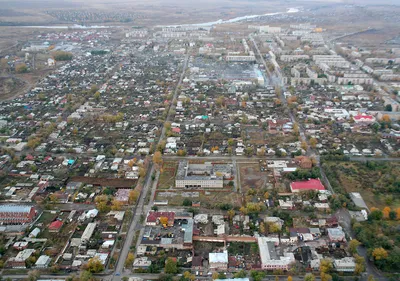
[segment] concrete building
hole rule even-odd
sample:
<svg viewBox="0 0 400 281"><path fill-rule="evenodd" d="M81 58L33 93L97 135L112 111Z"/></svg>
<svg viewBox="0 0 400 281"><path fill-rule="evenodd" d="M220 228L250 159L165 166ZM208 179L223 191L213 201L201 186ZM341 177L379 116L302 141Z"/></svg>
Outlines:
<svg viewBox="0 0 400 281"><path fill-rule="evenodd" d="M219 271L227 270L228 264L228 253L225 249L225 251L221 253L209 253L209 266L210 270L214 270Z"/></svg>
<svg viewBox="0 0 400 281"><path fill-rule="evenodd" d="M355 270L356 265L355 261L353 257L344 257L346 258L339 259L335 259L333 262L334 269L339 272L354 272Z"/></svg>
<svg viewBox="0 0 400 281"><path fill-rule="evenodd" d="M296 61L301 60L306 60L310 59L310 56L308 55L281 55L280 58L281 61L288 62Z"/></svg>
<svg viewBox="0 0 400 281"><path fill-rule="evenodd" d="M345 73L344 72L343 77L338 77L337 82L338 84L342 85L344 84L345 85L350 83L354 85L363 85L361 84L372 85L373 83L373 78L372 78L367 74L359 72L356 72L352 73Z"/></svg>
<svg viewBox="0 0 400 281"><path fill-rule="evenodd" d="M315 55L314 54L313 59L317 65L324 64L330 67L345 68L350 68L350 63L347 61L342 57L338 55Z"/></svg>
<svg viewBox="0 0 400 281"><path fill-rule="evenodd" d="M36 211L34 207L32 206L23 205L19 205L3 204L5 205L0 205L0 224L24 224L32 222L34 218L36 215Z"/></svg>
<svg viewBox="0 0 400 281"><path fill-rule="evenodd" d="M293 253L286 253L282 256L279 256L276 250L274 242L270 242L267 237L258 237L258 243L261 261L261 268L264 270L289 270L291 265L295 262L295 259Z"/></svg>
<svg viewBox="0 0 400 281"><path fill-rule="evenodd" d="M188 161L180 161L175 182L177 188L223 188L223 182L224 178L227 179L232 176L232 166L225 164L214 164L210 162L207 162L203 164L189 164Z"/></svg>
<svg viewBox="0 0 400 281"><path fill-rule="evenodd" d="M255 62L256 60L254 53L253 55L249 54L251 55L230 55L226 56L226 60L229 62Z"/></svg>

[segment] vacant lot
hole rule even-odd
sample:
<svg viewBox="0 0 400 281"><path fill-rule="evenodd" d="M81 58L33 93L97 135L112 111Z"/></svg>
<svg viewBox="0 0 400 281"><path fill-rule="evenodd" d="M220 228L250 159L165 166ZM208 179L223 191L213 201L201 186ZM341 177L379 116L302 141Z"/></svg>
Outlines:
<svg viewBox="0 0 400 281"><path fill-rule="evenodd" d="M162 167L162 171L159 178L158 187L160 189L166 189L173 188L175 185L175 178L178 165L178 163L174 161L168 161L164 162Z"/></svg>
<svg viewBox="0 0 400 281"><path fill-rule="evenodd" d="M260 166L257 162L253 164L239 164L240 172L240 182L242 189L244 193L248 191L250 189L254 189L258 190L259 189L264 188L269 181L268 180L267 173L265 173L260 171Z"/></svg>
<svg viewBox="0 0 400 281"><path fill-rule="evenodd" d="M331 162L325 163L325 170L331 184L336 191L341 193L360 192L369 208L376 207L381 209L385 207L385 206L396 207L400 206L400 163L394 162L375 162L371 161L366 163L354 162Z"/></svg>

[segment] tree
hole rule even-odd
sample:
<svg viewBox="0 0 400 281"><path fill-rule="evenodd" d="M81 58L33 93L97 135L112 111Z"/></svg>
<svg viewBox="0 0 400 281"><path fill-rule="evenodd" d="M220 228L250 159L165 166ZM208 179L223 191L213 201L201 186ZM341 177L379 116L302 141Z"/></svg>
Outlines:
<svg viewBox="0 0 400 281"><path fill-rule="evenodd" d="M130 191L129 194L129 204L133 204L136 203L137 200L139 196L139 192L135 189L134 189Z"/></svg>
<svg viewBox="0 0 400 281"><path fill-rule="evenodd" d="M27 73L28 71L28 66L27 68L26 64L22 63L20 64L18 64L15 68L16 73Z"/></svg>
<svg viewBox="0 0 400 281"><path fill-rule="evenodd" d="M400 220L400 208L397 208L396 211L396 219L399 220Z"/></svg>
<svg viewBox="0 0 400 281"><path fill-rule="evenodd" d="M325 273L327 273L331 271L332 269L332 263L331 261L326 259L322 259L320 262L320 272Z"/></svg>
<svg viewBox="0 0 400 281"><path fill-rule="evenodd" d="M311 138L309 142L310 142L310 146L313 148L315 148L318 142L316 138Z"/></svg>
<svg viewBox="0 0 400 281"><path fill-rule="evenodd" d="M296 136L299 135L299 127L297 123L296 122L293 126L293 132Z"/></svg>
<svg viewBox="0 0 400 281"><path fill-rule="evenodd" d="M389 219L389 215L391 211L390 207L386 206L382 211L383 217L385 219Z"/></svg>
<svg viewBox="0 0 400 281"><path fill-rule="evenodd" d="M177 262L175 261L171 258L167 258L166 262L165 263L165 269L164 269L166 274L176 274L178 271Z"/></svg>
<svg viewBox="0 0 400 281"><path fill-rule="evenodd" d="M122 202L115 199L112 202L111 210L112 209L114 211L118 211L122 210L122 204L123 206Z"/></svg>
<svg viewBox="0 0 400 281"><path fill-rule="evenodd" d="M322 272L321 271L320 278L321 276L321 281L332 281L332 276L329 274Z"/></svg>
<svg viewBox="0 0 400 281"><path fill-rule="evenodd" d="M352 239L349 243L348 248L349 252L354 255L354 254L358 252L357 251L358 246L362 245L361 244L358 240L354 239Z"/></svg>
<svg viewBox="0 0 400 281"><path fill-rule="evenodd" d="M374 277L372 276L374 275L369 275L368 277L368 281L376 281Z"/></svg>
<svg viewBox="0 0 400 281"><path fill-rule="evenodd" d="M97 91L98 92L95 92L94 96L93 96L96 101L98 102L100 100L101 94L101 93Z"/></svg>
<svg viewBox="0 0 400 281"><path fill-rule="evenodd" d="M380 247L381 248L375 248L372 253L372 257L373 256L375 260L382 260L387 258L388 257L388 253L384 248Z"/></svg>
<svg viewBox="0 0 400 281"><path fill-rule="evenodd" d="M52 52L52 57L53 55L54 60L59 61L68 61L72 60L73 56L73 54L69 52L61 51L54 51L56 52Z"/></svg>
<svg viewBox="0 0 400 281"><path fill-rule="evenodd" d="M87 266L88 271L92 273L96 273L100 272L104 270L104 266L100 259L98 257L94 257L90 259L89 260Z"/></svg>
<svg viewBox="0 0 400 281"><path fill-rule="evenodd" d="M392 110L392 105L391 104L387 104L385 107L385 111L391 112Z"/></svg>
<svg viewBox="0 0 400 281"><path fill-rule="evenodd" d="M232 209L231 209L227 211L227 215L230 221L231 220L232 220L235 215L235 211Z"/></svg>
<svg viewBox="0 0 400 281"><path fill-rule="evenodd" d="M292 276L288 276L287 281L292 281L293 280Z"/></svg>
<svg viewBox="0 0 400 281"><path fill-rule="evenodd" d="M189 271L185 271L183 274L183 276L186 280L190 280L191 281L195 280L195 275L190 273Z"/></svg>
<svg viewBox="0 0 400 281"><path fill-rule="evenodd" d="M234 278L245 278L247 275L246 271L242 270L234 274Z"/></svg>
<svg viewBox="0 0 400 281"><path fill-rule="evenodd" d="M125 267L129 267L132 266L135 258L133 253L129 252L125 262Z"/></svg>
<svg viewBox="0 0 400 281"><path fill-rule="evenodd" d="M356 265L354 273L357 275L359 275L363 272L365 271L365 261L364 257L358 256L360 255L356 254L354 256Z"/></svg>
<svg viewBox="0 0 400 281"><path fill-rule="evenodd" d="M269 195L270 196L268 192L266 192L265 191L264 196L265 199L269 199Z"/></svg>
<svg viewBox="0 0 400 281"><path fill-rule="evenodd" d="M218 279L219 274L217 273L219 272L213 272L212 277L213 280Z"/></svg>
<svg viewBox="0 0 400 281"><path fill-rule="evenodd" d="M80 278L76 280L83 281L93 281L97 280L93 277L92 273L86 270L82 271L79 277ZM76 278L72 279L75 280L75 279Z"/></svg>
<svg viewBox="0 0 400 281"><path fill-rule="evenodd" d="M161 224L164 225L168 225L168 218L166 217L160 217L160 219L159 219Z"/></svg>
<svg viewBox="0 0 400 281"><path fill-rule="evenodd" d="M28 276L28 280L30 281L34 281L38 280L40 276L40 272L37 270L32 270L34 271L29 271Z"/></svg>
<svg viewBox="0 0 400 281"><path fill-rule="evenodd" d="M308 147L307 143L304 141L302 141L301 144L301 148L306 151Z"/></svg>
<svg viewBox="0 0 400 281"><path fill-rule="evenodd" d="M186 150L179 149L177 152L177 156L185 156L187 154Z"/></svg>
<svg viewBox="0 0 400 281"><path fill-rule="evenodd" d="M161 152L159 151L155 151L157 152L154 152L153 158L153 162L157 164L161 164L162 163L162 159Z"/></svg>
<svg viewBox="0 0 400 281"><path fill-rule="evenodd" d="M252 270L250 273L252 278L253 278L254 281L261 281L265 276L265 272L261 271Z"/></svg>
<svg viewBox="0 0 400 281"><path fill-rule="evenodd" d="M375 220L381 220L383 216L383 214L380 210L375 208L371 208L371 212L368 216L368 220L370 221Z"/></svg>
<svg viewBox="0 0 400 281"><path fill-rule="evenodd" d="M382 116L382 121L388 123L392 122L391 121L390 116L387 114L386 114Z"/></svg>
<svg viewBox="0 0 400 281"><path fill-rule="evenodd" d="M304 277L304 281L315 281L315 276L311 273L307 273Z"/></svg>

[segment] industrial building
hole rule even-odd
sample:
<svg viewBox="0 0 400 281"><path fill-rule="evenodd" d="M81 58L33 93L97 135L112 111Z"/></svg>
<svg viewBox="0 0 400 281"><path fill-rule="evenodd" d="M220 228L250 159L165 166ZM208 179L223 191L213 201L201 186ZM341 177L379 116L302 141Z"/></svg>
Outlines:
<svg viewBox="0 0 400 281"><path fill-rule="evenodd" d="M34 218L36 215L36 211L34 207L33 206L21 205L11 205L5 204L7 205L0 205L0 224L5 224L3 225L12 224L24 224L32 222Z"/></svg>
<svg viewBox="0 0 400 281"><path fill-rule="evenodd" d="M191 164L187 161L180 161L179 164L175 183L177 188L184 188L188 189L193 188L223 188L223 182L224 178L226 179L231 178L232 174L232 166L227 164L214 164L210 162L206 162L203 164Z"/></svg>

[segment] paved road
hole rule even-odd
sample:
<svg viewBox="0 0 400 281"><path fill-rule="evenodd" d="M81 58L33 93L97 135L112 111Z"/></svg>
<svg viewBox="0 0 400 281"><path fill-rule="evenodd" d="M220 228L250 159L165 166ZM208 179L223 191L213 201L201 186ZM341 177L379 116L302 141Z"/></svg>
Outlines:
<svg viewBox="0 0 400 281"><path fill-rule="evenodd" d="M121 280L123 276L127 276L129 274L129 270L124 272L125 263L126 259L131 247L135 233L135 231L138 227L141 215L146 215L151 206L153 202L153 196L150 200L148 204L145 204L145 199L150 189L152 190L151 194L153 195L155 191L156 184L153 184L151 175L155 174L155 165L151 163L148 170L144 185L139 197L137 206L134 210L134 216L129 228L123 247L120 253L119 258L116 265L114 275L111 280L117 281ZM188 64L189 54L187 54L185 58L181 75L179 80L176 86L172 102L167 115L166 122L170 120L170 116L171 108L173 107L178 95L180 86L184 77L186 69ZM158 144L164 139L166 131L165 127L163 127L159 139Z"/></svg>

